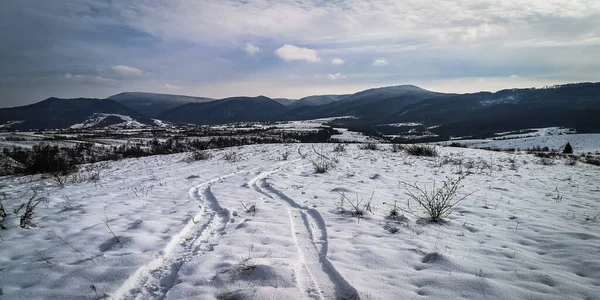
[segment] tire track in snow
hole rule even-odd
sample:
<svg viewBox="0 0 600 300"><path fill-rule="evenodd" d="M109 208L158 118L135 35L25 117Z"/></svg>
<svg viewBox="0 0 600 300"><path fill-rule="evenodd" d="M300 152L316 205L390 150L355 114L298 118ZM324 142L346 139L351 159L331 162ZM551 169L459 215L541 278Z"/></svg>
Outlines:
<svg viewBox="0 0 600 300"><path fill-rule="evenodd" d="M211 190L211 185L223 179L260 168L239 171L215 178L191 188L188 193L191 198L199 202L200 210L186 225L181 231L177 233L155 259L137 269L112 295L112 299L164 299L171 288L177 283L178 273L182 266L196 256L201 255L201 251L210 251L217 242L229 219L229 211L221 207Z"/></svg>
<svg viewBox="0 0 600 300"><path fill-rule="evenodd" d="M221 207L210 188L213 184L223 179L265 168L263 167L250 168L252 169L238 171L214 178L191 188L188 193L191 198L199 202L201 210L188 222L184 228L173 237L163 250L159 252L153 260L137 269L112 295L111 299L165 299L169 291L177 282L178 274L183 265L196 256L201 255L201 251L210 251L216 243L208 243L218 239L230 218L229 211ZM270 168L298 161L294 160L271 165Z"/></svg>
<svg viewBox="0 0 600 300"><path fill-rule="evenodd" d="M300 255L300 260L296 271L299 288L305 292L309 298L332 299L360 299L357 291L339 273L327 258L328 246L328 239L325 221L316 209L302 206L268 183L267 178L279 169L262 172L247 183L253 190L271 199L281 200L287 203L293 237Z"/></svg>

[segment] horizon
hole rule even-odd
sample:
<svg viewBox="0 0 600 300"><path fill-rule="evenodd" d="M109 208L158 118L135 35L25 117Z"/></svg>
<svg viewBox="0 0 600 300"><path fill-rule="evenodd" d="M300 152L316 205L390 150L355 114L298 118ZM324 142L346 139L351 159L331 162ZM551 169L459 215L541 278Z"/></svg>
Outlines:
<svg viewBox="0 0 600 300"><path fill-rule="evenodd" d="M519 87L512 87L502 88L495 90L484 90L464 92L452 92L435 90L412 84L406 84L386 86L381 86L364 89L349 93L337 93L339 94L332 93L308 95L296 98L284 97L273 97L265 94L251 95L236 95L224 97L211 97L200 95L179 94L154 92L138 91L124 91L104 97L62 97L52 96L44 98L34 102L15 106L2 106L0 102L0 108L9 108L23 106L33 104L53 98L64 99L75 99L79 98L88 99L99 99L103 100L120 94L133 93L141 93L154 94L200 98L211 98L214 100L220 100L229 98L244 97L258 97L263 96L272 99L286 99L296 101L306 97L317 96L338 95L345 94L350 95L372 89L387 88L401 86L414 86L428 91L449 94L470 94L484 92L488 92L495 93L503 90L514 89L527 89L532 88L539 89L547 87L551 87L557 85L579 84L586 83L598 83L600 82L587 81L583 82L569 82L552 84L541 86Z"/></svg>
<svg viewBox="0 0 600 300"><path fill-rule="evenodd" d="M44 1L33 5L28 1L6 0L0 15L0 34L6 42L0 54L0 107L12 107L34 103L50 97L69 98L104 98L125 91L135 91L216 98L261 94L269 97L297 99L312 95L352 93L374 87L409 83L434 91L453 93L468 93L516 88L541 87L564 83L597 81L600 68L600 2L547 0L536 0L527 2L461 1L444 0L433 3L387 0L360 1L356 0L329 1L305 0L233 0L177 1L153 0L142 3L112 2L93 0Z"/></svg>

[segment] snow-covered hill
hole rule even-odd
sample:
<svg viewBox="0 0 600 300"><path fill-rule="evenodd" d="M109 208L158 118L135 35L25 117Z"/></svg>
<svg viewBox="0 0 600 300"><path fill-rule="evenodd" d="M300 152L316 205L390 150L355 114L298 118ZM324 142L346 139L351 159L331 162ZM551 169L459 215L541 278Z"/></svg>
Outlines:
<svg viewBox="0 0 600 300"><path fill-rule="evenodd" d="M497 134L497 137L486 139L463 139L439 143L443 144L459 143L471 148L515 149L525 150L540 147L547 147L553 150L561 151L567 143L570 143L576 153L581 153L596 152L600 151L600 134L577 134L571 129L555 127L540 128L524 130L524 133L512 132Z"/></svg>
<svg viewBox="0 0 600 300"><path fill-rule="evenodd" d="M539 165L535 156L441 147L439 158L421 158L390 150L385 144L376 151L360 150L357 145L348 145L345 152L333 152L334 145L316 144L314 150L336 162L335 168L323 174L315 174L311 162L322 157L312 151L313 145L255 145L212 152L213 159L191 163L181 162L185 155L158 156L112 162L100 172L100 180L57 187L50 178L0 178L4 206L9 214L2 223L7 229L0 231L0 293L4 299L94 298L129 299L518 299L597 299L600 279L600 210L598 183L600 168L585 164L568 166L558 159L555 165ZM401 182L429 187L470 171L475 172L464 179L457 195L464 198L442 225L420 221L421 211L414 201L409 201ZM44 200L36 209L33 222L38 226L21 230L13 211L33 196L32 187L38 191L34 199ZM364 208L370 197L373 201L361 219L351 213L353 205ZM393 206L399 208L397 217L389 217ZM350 200L341 202L341 192Z"/></svg>
<svg viewBox="0 0 600 300"><path fill-rule="evenodd" d="M107 114L97 113L87 120L82 123L75 124L69 127L72 129L85 129L99 127L106 127L102 125L107 125L108 127L112 127L119 128L117 127L130 128L141 128L146 125L141 123L129 116L122 115L116 114ZM111 125L103 124L109 117L112 117L119 120L112 120Z"/></svg>

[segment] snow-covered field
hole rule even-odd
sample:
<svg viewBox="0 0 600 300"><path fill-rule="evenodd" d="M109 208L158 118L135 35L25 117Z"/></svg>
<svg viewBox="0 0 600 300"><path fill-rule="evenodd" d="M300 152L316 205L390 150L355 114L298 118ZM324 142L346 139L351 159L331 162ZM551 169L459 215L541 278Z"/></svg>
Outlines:
<svg viewBox="0 0 600 300"><path fill-rule="evenodd" d="M600 151L600 134L595 133L587 134L572 134L573 131L569 129L554 127L544 128L532 129L533 132L529 132L520 134L516 133L498 133L498 137L486 139L463 139L438 143L446 145L455 142L457 142L471 148L515 149L525 150L537 147L547 147L551 149L561 151L567 143L570 143L576 153L594 153Z"/></svg>
<svg viewBox="0 0 600 300"><path fill-rule="evenodd" d="M402 152L394 153L384 144L378 151L360 150L357 145L346 145L347 152L334 153L332 144L315 145L316 150L337 161L333 170L315 175L310 160L318 158L310 145L260 145L214 151L211 160L188 163L182 162L183 154L113 161L101 173L100 181L56 186L52 180L35 177L0 178L0 192L5 194L4 206L9 214L0 233L0 298L9 299L205 299L600 299L600 199L600 168L582 163L570 167L558 160L556 165L540 165L532 155L491 152L482 150L439 148L440 158L411 157ZM474 173L465 178L457 196L467 196L441 225L419 220L420 209L406 197L402 182L427 186L464 174L471 164ZM33 196L32 187L44 201L36 208L33 229L21 229L13 210ZM361 219L340 211L341 192L353 201L373 199L370 210ZM401 218L388 219L391 203L407 211ZM223 157L236 152L238 161L224 161ZM290 152L288 160L281 160L283 152ZM351 205L346 201L342 208L349 210ZM256 211L245 211L254 204Z"/></svg>

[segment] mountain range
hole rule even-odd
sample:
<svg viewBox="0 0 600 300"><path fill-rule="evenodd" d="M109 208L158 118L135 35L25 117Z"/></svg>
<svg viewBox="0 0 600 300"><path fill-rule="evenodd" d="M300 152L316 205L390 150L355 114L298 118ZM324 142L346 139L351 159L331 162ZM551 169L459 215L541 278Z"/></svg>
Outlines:
<svg viewBox="0 0 600 300"><path fill-rule="evenodd" d="M90 99L86 98L68 99L50 98L34 104L18 107L0 109L0 125L2 129L17 130L80 128L89 123L94 127L113 125L126 119L150 126L162 125L166 123L206 125L239 122L266 121L282 121L351 116L332 122L337 126L383 135L397 135L434 136L438 139L460 136L485 137L497 132L539 127L559 126L575 128L579 132L600 132L600 83L574 83L543 88L509 89L494 92L483 92L464 94L441 93L427 90L411 85L404 85L369 89L354 94L342 95L317 95L299 99L269 98L264 96L250 97L233 97L222 99L148 93L122 93L103 99ZM97 118L99 114L106 117L102 123L90 123L88 119Z"/></svg>

